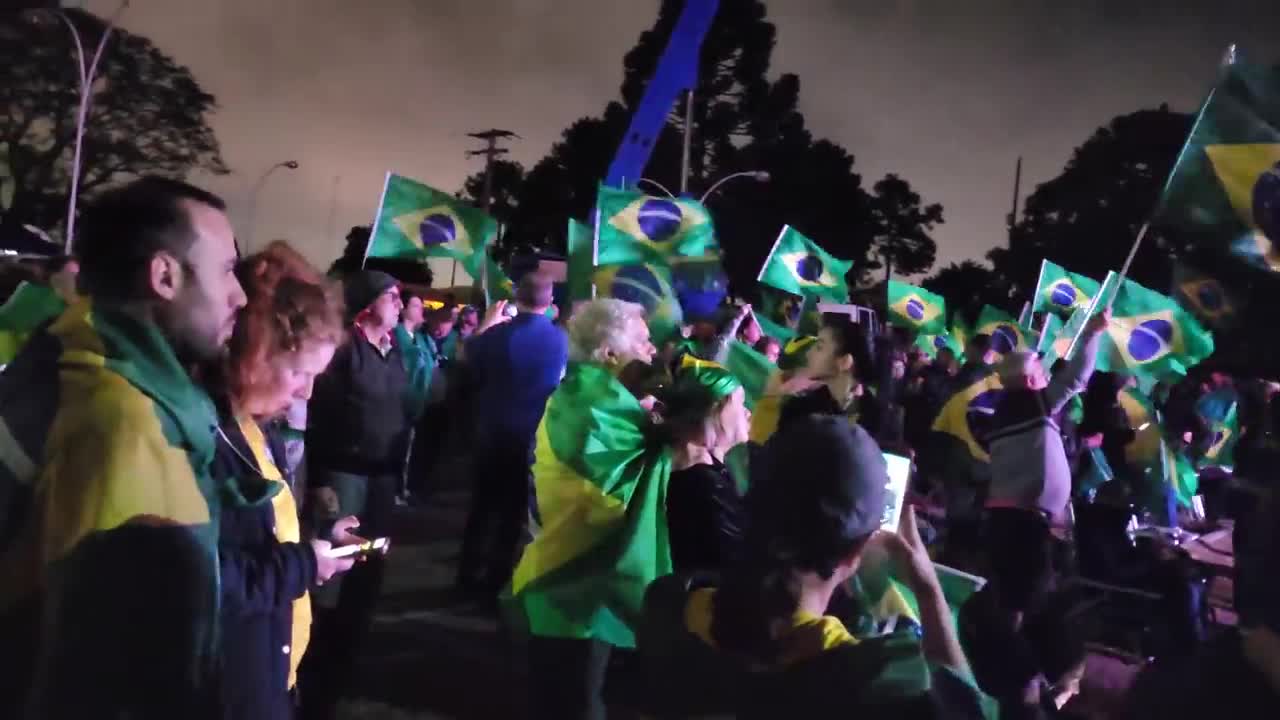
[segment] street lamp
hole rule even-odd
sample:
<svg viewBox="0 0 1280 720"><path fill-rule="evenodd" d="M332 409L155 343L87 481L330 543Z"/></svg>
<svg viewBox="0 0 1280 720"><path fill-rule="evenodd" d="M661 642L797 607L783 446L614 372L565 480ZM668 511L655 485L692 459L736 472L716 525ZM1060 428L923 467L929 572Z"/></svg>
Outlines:
<svg viewBox="0 0 1280 720"><path fill-rule="evenodd" d="M727 182L736 178L745 177L753 179L759 182L768 182L771 178L770 174L766 171L744 171L731 174L721 179L715 183L703 194L699 200L700 204L704 204L710 195L711 195L721 186Z"/></svg>
<svg viewBox="0 0 1280 720"><path fill-rule="evenodd" d="M278 169L282 168L290 170L295 170L299 168L299 163L293 160L289 160L276 163L263 172L254 184L251 189L247 205L245 229L246 237L245 241L246 247L244 251L248 254L250 244L253 238L257 204L258 198L270 176Z"/></svg>
<svg viewBox="0 0 1280 720"><path fill-rule="evenodd" d="M114 13L106 20L105 28L92 57L86 66L85 49L78 31L66 13L58 8L58 3L47 3L53 7L42 7L32 12L52 11L59 17L69 30L76 48L79 74L80 101L78 111L73 160L71 170L65 241L65 252L70 256L74 232L75 214L81 165L83 137L92 94L92 86L103 51L114 29L115 23L129 4L129 0L123 0Z"/></svg>
<svg viewBox="0 0 1280 720"><path fill-rule="evenodd" d="M767 171L742 171L725 176L713 184L698 200L701 205L718 189L727 182L741 177L750 178L759 182L767 182L772 178ZM641 178L637 181L636 185L648 184L660 190L670 198L676 199L675 195L663 185L649 178Z"/></svg>

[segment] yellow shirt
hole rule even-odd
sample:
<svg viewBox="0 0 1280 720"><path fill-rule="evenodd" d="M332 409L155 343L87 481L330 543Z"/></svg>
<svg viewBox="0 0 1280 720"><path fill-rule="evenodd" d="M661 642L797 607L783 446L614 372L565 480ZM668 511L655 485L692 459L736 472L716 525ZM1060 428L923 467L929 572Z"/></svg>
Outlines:
<svg viewBox="0 0 1280 720"><path fill-rule="evenodd" d="M256 422L242 417L239 421L240 428L264 478L282 483L283 488L272 499L276 540L280 542L301 542L299 515L295 499L288 485L272 459L263 432ZM309 595L305 593L293 603L288 687L292 689L296 683L297 671L309 641L312 616Z"/></svg>

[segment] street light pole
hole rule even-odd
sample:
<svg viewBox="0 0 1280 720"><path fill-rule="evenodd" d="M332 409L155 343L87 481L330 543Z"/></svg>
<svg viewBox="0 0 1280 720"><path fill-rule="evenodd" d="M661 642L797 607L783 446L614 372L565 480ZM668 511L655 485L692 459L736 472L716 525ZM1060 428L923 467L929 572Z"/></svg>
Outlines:
<svg viewBox="0 0 1280 720"><path fill-rule="evenodd" d="M58 11L57 15L68 27L76 48L79 68L80 94L72 167L70 177L70 185L64 248L67 255L71 255L74 233L75 215L81 166L83 138L92 94L92 87L101 57L118 18L129 4L129 0L123 0L114 14L107 20L103 34L91 60L86 67L84 47L77 29L65 12Z"/></svg>
<svg viewBox="0 0 1280 720"><path fill-rule="evenodd" d="M276 163L262 173L251 189L247 205L245 229L245 255L249 254L250 245L253 239L258 197L270 176L279 168L294 170L298 169L299 163L293 160Z"/></svg>
<svg viewBox="0 0 1280 720"><path fill-rule="evenodd" d="M672 199L677 199L675 195L672 193L664 186L656 181L649 178L640 178L636 184L637 186L646 183L651 185L658 189Z"/></svg>
<svg viewBox="0 0 1280 720"><path fill-rule="evenodd" d="M768 182L772 176L766 171L744 171L731 174L722 178L711 186L701 197L699 201L700 204L705 204L706 200L720 187L727 182L740 177L748 177L760 182Z"/></svg>

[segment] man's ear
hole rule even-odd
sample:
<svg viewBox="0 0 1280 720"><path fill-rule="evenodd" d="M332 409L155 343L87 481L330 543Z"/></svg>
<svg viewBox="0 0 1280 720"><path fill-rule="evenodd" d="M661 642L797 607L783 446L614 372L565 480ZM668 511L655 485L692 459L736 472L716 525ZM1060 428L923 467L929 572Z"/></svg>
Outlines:
<svg viewBox="0 0 1280 720"><path fill-rule="evenodd" d="M153 255L148 266L148 279L151 292L162 299L168 301L175 300L182 288L183 271L180 261L168 252L161 251Z"/></svg>
<svg viewBox="0 0 1280 720"><path fill-rule="evenodd" d="M853 370L854 362L853 356L849 354L837 356L836 360L837 368L843 372L850 372Z"/></svg>

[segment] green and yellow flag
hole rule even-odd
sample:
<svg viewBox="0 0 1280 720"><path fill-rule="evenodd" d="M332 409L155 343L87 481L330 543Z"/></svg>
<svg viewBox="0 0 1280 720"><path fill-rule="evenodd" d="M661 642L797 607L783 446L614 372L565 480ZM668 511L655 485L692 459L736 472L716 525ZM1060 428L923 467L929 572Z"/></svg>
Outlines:
<svg viewBox="0 0 1280 720"><path fill-rule="evenodd" d="M534 636L599 640L618 647L635 647L634 629L640 617L645 589L653 580L672 571L665 511L666 487L671 468L670 451L648 433L649 416L636 399L605 367L571 362L559 387L551 396L537 433L534 477L542 528L521 555L505 603L514 620Z"/></svg>
<svg viewBox="0 0 1280 720"><path fill-rule="evenodd" d="M591 227L571 218L568 221L566 241L567 269L567 288L570 301L590 300L592 296L592 280L594 269L593 246L594 241Z"/></svg>
<svg viewBox="0 0 1280 720"><path fill-rule="evenodd" d="M892 324L913 330L920 334L933 335L944 333L946 329L946 305L943 297L916 286L890 279L887 284L887 303L889 319Z"/></svg>
<svg viewBox="0 0 1280 720"><path fill-rule="evenodd" d="M1237 293L1215 275L1190 262L1180 259L1173 267L1171 294L1181 307L1188 311L1207 327L1217 330L1232 328L1238 324L1243 306Z"/></svg>
<svg viewBox="0 0 1280 720"><path fill-rule="evenodd" d="M602 184L598 191L597 208L599 216L597 265L661 263L673 256L700 256L716 246L713 224L707 210L695 200L652 197L637 191L612 188Z"/></svg>
<svg viewBox="0 0 1280 720"><path fill-rule="evenodd" d="M1027 351L1034 346L1033 333L1019 324L1013 316L989 305L984 305L974 328L974 334L985 334L990 336L992 350L1001 357L1012 352Z"/></svg>
<svg viewBox="0 0 1280 720"><path fill-rule="evenodd" d="M1099 282L1086 276L1070 272L1057 264L1043 260L1039 283L1033 301L1032 312L1051 312L1063 317L1069 317L1077 308L1087 308L1102 286Z"/></svg>
<svg viewBox="0 0 1280 720"><path fill-rule="evenodd" d="M932 430L951 436L964 444L972 458L981 463L990 463L990 458L987 439L993 425L996 408L1004 392L998 374L993 371L956 393L946 402L933 423Z"/></svg>
<svg viewBox="0 0 1280 720"><path fill-rule="evenodd" d="M734 340L730 342L724 365L738 380L744 386L747 408L754 408L756 402L762 395L772 374L777 371L777 367L763 355L741 341Z"/></svg>
<svg viewBox="0 0 1280 720"><path fill-rule="evenodd" d="M936 358L938 351L944 348L950 349L958 359L963 356L963 348L951 334L944 332L936 335L918 335L914 345L930 358Z"/></svg>
<svg viewBox="0 0 1280 720"><path fill-rule="evenodd" d="M0 365L4 365L12 361L31 334L44 323L60 315L67 307L65 302L50 286L25 282L20 283L0 309Z"/></svg>
<svg viewBox="0 0 1280 720"><path fill-rule="evenodd" d="M789 226L784 226L757 280L780 290L797 295L819 297L839 303L848 301L848 287L845 277L852 267L853 262L836 259L811 240Z"/></svg>
<svg viewBox="0 0 1280 720"><path fill-rule="evenodd" d="M388 172L371 236L367 256L398 259L417 259L427 257L441 257L458 261L472 278L478 278L486 255L485 248L498 229L496 222L480 210L453 196L411 179Z"/></svg>
<svg viewBox="0 0 1280 720"><path fill-rule="evenodd" d="M1232 404L1223 417L1212 422L1210 426L1212 437L1211 445L1198 463L1199 467L1219 467L1229 469L1234 466L1234 450L1239 440L1240 430L1237 418L1237 404Z"/></svg>
<svg viewBox="0 0 1280 720"><path fill-rule="evenodd" d="M1234 49L1229 54L1218 83L1203 104L1185 146L1166 184L1156 220L1203 247L1230 248L1231 252L1256 267L1272 273L1280 272L1280 181L1280 68L1253 66L1236 59Z"/></svg>
<svg viewBox="0 0 1280 720"><path fill-rule="evenodd" d="M676 296L669 267L663 264L596 267L593 274L593 281L598 297L611 297L640 305L644 308L652 342L659 347L668 341L677 337L684 320L682 308Z"/></svg>
<svg viewBox="0 0 1280 720"><path fill-rule="evenodd" d="M514 287L512 281L493 258L486 253L485 262L485 281L484 285L487 304L500 300L514 300Z"/></svg>
<svg viewBox="0 0 1280 720"><path fill-rule="evenodd" d="M1118 283L1118 275L1110 273L1104 285L1102 299L1111 303L1112 318L1098 349L1097 370L1158 377L1185 374L1187 369L1197 364L1214 351L1213 335L1172 299L1143 287L1130 279Z"/></svg>

